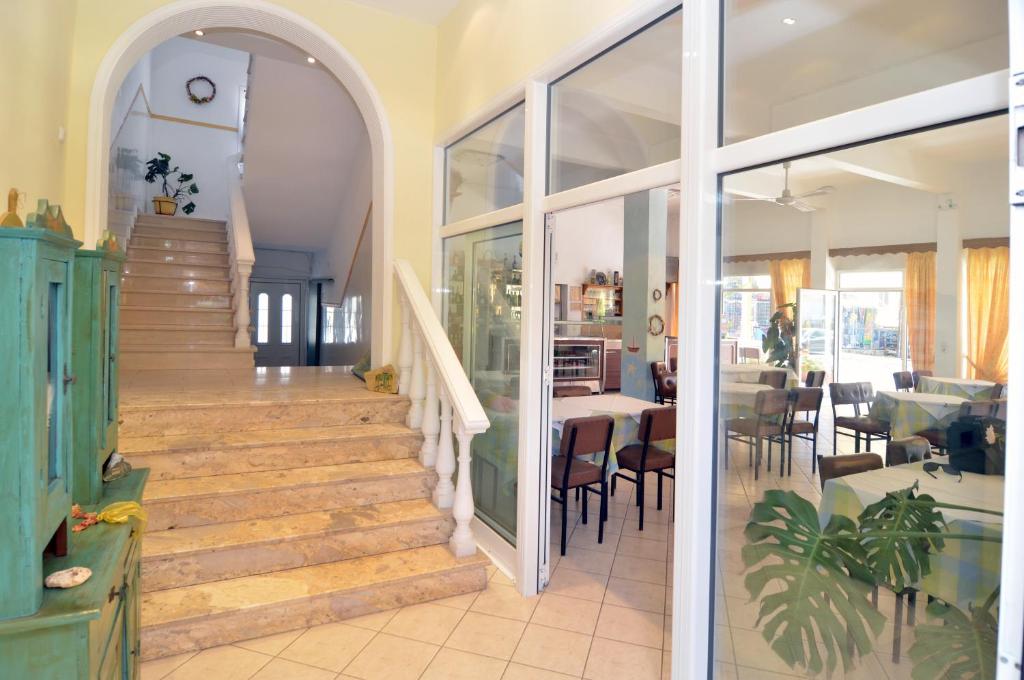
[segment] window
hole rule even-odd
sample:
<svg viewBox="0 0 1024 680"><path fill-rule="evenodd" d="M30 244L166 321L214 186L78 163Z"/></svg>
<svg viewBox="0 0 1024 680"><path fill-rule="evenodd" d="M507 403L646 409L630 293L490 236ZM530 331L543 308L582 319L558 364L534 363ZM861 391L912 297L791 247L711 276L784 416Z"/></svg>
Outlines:
<svg viewBox="0 0 1024 680"><path fill-rule="evenodd" d="M722 323L721 334L724 339L737 340L742 347L761 347L763 337L769 327L769 320L773 312L771 305L771 280L769 275L758 275L754 276L728 276L723 278L722 311Z"/></svg>
<svg viewBox="0 0 1024 680"><path fill-rule="evenodd" d="M267 293L260 293L257 298L257 344L266 344L269 340L269 297Z"/></svg>
<svg viewBox="0 0 1024 680"><path fill-rule="evenodd" d="M341 342L345 344L354 344L360 341L362 333L363 314L362 295L354 295L345 300L341 308L341 312L343 321L343 330Z"/></svg>
<svg viewBox="0 0 1024 680"><path fill-rule="evenodd" d="M455 222L520 203L523 199L523 179L525 104L521 103L447 147L445 151L445 223Z"/></svg>
<svg viewBox="0 0 1024 680"><path fill-rule="evenodd" d="M281 340L282 344L290 344L292 341L292 328L293 324L292 311L292 296L289 294L283 294L281 302Z"/></svg>
<svg viewBox="0 0 1024 680"><path fill-rule="evenodd" d="M549 193L555 193L677 159L680 152L682 12L676 10L552 84L550 90L550 149L548 185Z"/></svg>
<svg viewBox="0 0 1024 680"><path fill-rule="evenodd" d="M323 342L326 344L335 344L336 340L335 336L336 330L336 314L337 308L334 306L325 306L323 318Z"/></svg>

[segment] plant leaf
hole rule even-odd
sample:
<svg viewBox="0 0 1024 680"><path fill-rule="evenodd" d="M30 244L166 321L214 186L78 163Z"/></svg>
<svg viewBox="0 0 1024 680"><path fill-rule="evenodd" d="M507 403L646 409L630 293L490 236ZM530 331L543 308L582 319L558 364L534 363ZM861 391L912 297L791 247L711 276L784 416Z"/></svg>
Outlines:
<svg viewBox="0 0 1024 680"><path fill-rule="evenodd" d="M855 657L871 652L874 638L881 632L886 619L873 608L868 598L873 575L863 565L865 552L858 539L855 522L841 515L833 516L824 529L820 528L817 509L793 491L768 490L761 501L755 504L745 531L747 543L742 550L742 557L747 570L764 561L768 562L745 577L745 585L752 599L757 599L771 582L778 584L782 591L765 595L761 601L757 625L766 622L762 633L773 649L790 667L803 666L813 675L827 668L831 675L841 659L844 670L850 670ZM852 656L848 647L848 638L852 643Z"/></svg>
<svg viewBox="0 0 1024 680"><path fill-rule="evenodd" d="M912 675L913 680L932 680L938 678L952 678L972 680L989 680L996 677L997 639L997 621L991 610L997 594L998 588L981 607L972 608L969 616L956 607L936 601L929 604L926 610L928 615L941 620L941 624L928 623L918 625L915 632L915 641L908 652L914 664Z"/></svg>
<svg viewBox="0 0 1024 680"><path fill-rule="evenodd" d="M188 192L191 194L197 194L199 193L199 189L196 183L192 183L189 187Z"/></svg>
<svg viewBox="0 0 1024 680"><path fill-rule="evenodd" d="M911 584L919 582L923 576L930 572L929 552L940 552L944 546L941 534L946 525L941 513L935 508L934 498L929 495L914 496L918 486L916 482L914 486L898 491L888 492L883 499L866 507L858 517L862 543L867 555L866 563L873 573L877 583L889 584L898 593ZM934 533L934 537L906 537L905 533Z"/></svg>
<svg viewBox="0 0 1024 680"><path fill-rule="evenodd" d="M182 207L182 212L186 214L191 214L195 211L196 207L195 202L190 202Z"/></svg>

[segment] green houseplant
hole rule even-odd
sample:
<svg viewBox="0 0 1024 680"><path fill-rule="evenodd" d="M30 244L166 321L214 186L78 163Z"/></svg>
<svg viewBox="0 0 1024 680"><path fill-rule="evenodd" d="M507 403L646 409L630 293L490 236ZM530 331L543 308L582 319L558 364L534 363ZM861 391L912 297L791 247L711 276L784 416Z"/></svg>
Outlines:
<svg viewBox="0 0 1024 680"><path fill-rule="evenodd" d="M795 334L796 330L794 321L797 311L797 303L787 303L778 307L776 312L769 318L769 328L762 340L762 352L766 354L766 362L778 367L796 369L797 364ZM786 310L792 310L792 315L788 314Z"/></svg>
<svg viewBox="0 0 1024 680"><path fill-rule="evenodd" d="M165 153L158 152L157 156L149 160L146 165L147 171L144 178L147 183L154 184L159 179L162 185L162 195L153 198L155 213L162 215L173 215L177 212L179 200L199 193L199 188L193 180L193 174L182 172L178 166L171 167L171 156ZM183 214L192 214L196 208L195 202L190 201L181 207Z"/></svg>

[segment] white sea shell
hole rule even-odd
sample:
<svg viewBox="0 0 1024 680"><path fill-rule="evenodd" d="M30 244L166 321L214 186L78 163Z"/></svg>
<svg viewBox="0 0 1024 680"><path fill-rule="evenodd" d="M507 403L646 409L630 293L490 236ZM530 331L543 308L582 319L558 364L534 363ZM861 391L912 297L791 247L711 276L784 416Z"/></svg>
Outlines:
<svg viewBox="0 0 1024 680"><path fill-rule="evenodd" d="M994 445L996 441L996 437L993 425L989 425L986 430L985 435L986 442L990 445Z"/></svg>
<svg viewBox="0 0 1024 680"><path fill-rule="evenodd" d="M69 588L77 586L88 580L91 576L92 572L89 568L77 566L71 568L55 572L46 577L44 582L46 587L53 588Z"/></svg>

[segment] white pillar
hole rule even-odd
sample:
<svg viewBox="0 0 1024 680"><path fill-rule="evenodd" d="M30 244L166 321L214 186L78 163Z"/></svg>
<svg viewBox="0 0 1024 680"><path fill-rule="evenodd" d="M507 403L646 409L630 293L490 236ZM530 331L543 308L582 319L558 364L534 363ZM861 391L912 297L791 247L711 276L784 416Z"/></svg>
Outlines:
<svg viewBox="0 0 1024 680"><path fill-rule="evenodd" d="M236 306L234 318L235 326L235 348L249 348L252 344L250 327L249 286L252 266L244 263L236 263L235 288L235 302Z"/></svg>
<svg viewBox="0 0 1024 680"><path fill-rule="evenodd" d="M443 385L439 385L440 426L436 466L435 468L439 478L433 496L434 504L441 509L453 507L455 490L452 480L452 476L456 470L452 426L452 411L448 395Z"/></svg>
<svg viewBox="0 0 1024 680"><path fill-rule="evenodd" d="M440 428L439 415L439 408L436 370L432 359L428 356L425 361L426 369L426 392L423 404L422 425L423 441L420 452L420 461L426 468L432 468L436 465L438 441L438 436Z"/></svg>
<svg viewBox="0 0 1024 680"><path fill-rule="evenodd" d="M811 214L811 250L811 265L810 276L812 288L821 289L830 289L835 288L835 275L829 254L831 230L831 215L827 209L819 209Z"/></svg>
<svg viewBox="0 0 1024 680"><path fill-rule="evenodd" d="M412 363L412 342L410 324L410 312L408 300L404 294L399 294L401 313L401 334L398 357L399 371L399 395L409 395Z"/></svg>
<svg viewBox="0 0 1024 680"><path fill-rule="evenodd" d="M411 403L407 423L411 429L420 429L423 422L423 408L425 396L425 374L424 355L422 333L417 323L412 323L413 345L413 359L409 392Z"/></svg>
<svg viewBox="0 0 1024 680"><path fill-rule="evenodd" d="M961 264L962 248L960 217L957 204L951 194L938 197L936 217L937 250L936 255L935 343L935 374L941 376L961 376L961 369L959 297L960 293L962 268Z"/></svg>
<svg viewBox="0 0 1024 680"><path fill-rule="evenodd" d="M466 432L460 422L458 429L459 454L458 465L458 480L452 512L456 523L456 527L450 539L450 547L456 557L465 557L476 553L476 545L470 526L475 512L471 476L471 444L474 434Z"/></svg>

